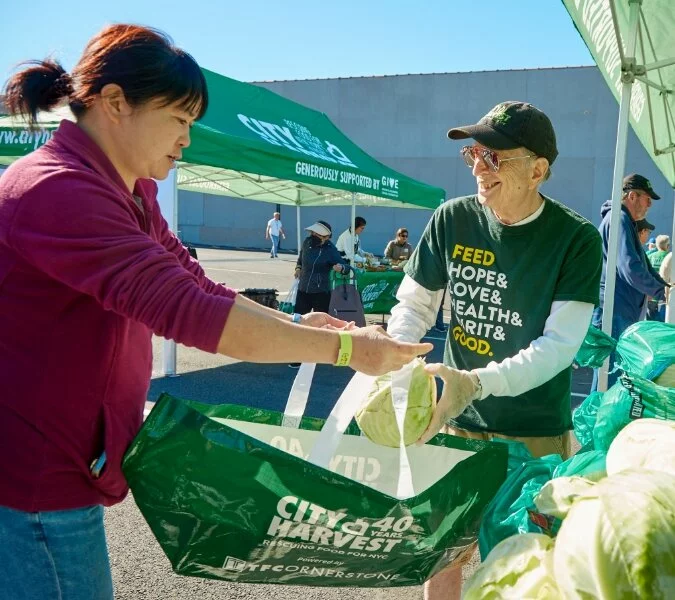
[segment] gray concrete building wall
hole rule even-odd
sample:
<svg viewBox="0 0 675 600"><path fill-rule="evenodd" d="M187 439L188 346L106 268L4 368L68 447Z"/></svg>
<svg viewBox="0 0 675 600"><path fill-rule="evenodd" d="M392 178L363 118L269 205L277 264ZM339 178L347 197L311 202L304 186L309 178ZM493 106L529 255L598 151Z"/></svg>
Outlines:
<svg viewBox="0 0 675 600"><path fill-rule="evenodd" d="M448 199L475 192L475 181L459 156L460 143L448 140L445 133L452 126L474 123L497 103L506 100L521 100L533 103L549 115L556 130L560 154L552 168L552 178L541 188L544 193L566 204L596 224L600 221L600 206L611 194L618 111L618 106L595 66L545 69L266 82L258 84L295 101L326 113L336 125L367 152L385 164L410 176L445 189ZM179 192L179 228L184 240L198 244L250 248L265 247L264 228L276 205L186 192ZM367 250L380 254L398 226L408 226L413 243L418 240L431 213L423 210L363 208L356 210L369 221L362 243ZM673 192L631 130L629 135L626 172L638 172L648 177L663 200L655 202L647 218L657 226L656 233L672 233ZM319 218L330 221L336 236L349 225L349 208L311 208L302 210L302 228ZM288 237L284 247L296 248L296 210L291 207L282 207L282 218Z"/></svg>

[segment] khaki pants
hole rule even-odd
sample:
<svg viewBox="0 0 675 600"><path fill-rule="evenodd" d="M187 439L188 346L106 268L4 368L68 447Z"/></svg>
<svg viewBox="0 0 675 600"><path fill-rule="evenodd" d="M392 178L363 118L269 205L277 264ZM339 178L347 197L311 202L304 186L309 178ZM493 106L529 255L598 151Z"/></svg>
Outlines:
<svg viewBox="0 0 675 600"><path fill-rule="evenodd" d="M483 433L473 432L453 427L449 425L445 425L441 433L452 435L463 438L476 439L486 441L490 441L495 438L521 442L525 445L534 458L538 458L550 454L559 454L564 461L569 458L571 454L571 435L569 431L564 432L562 435L549 437L516 437L492 433Z"/></svg>

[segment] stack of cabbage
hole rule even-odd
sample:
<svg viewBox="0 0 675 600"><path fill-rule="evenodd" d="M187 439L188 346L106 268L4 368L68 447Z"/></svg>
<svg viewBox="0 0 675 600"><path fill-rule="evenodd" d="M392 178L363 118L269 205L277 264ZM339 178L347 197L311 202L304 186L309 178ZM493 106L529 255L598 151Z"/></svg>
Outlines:
<svg viewBox="0 0 675 600"><path fill-rule="evenodd" d="M639 419L626 426L612 442L606 458L607 477L595 482L579 477L560 477L545 484L535 501L538 511L563 520L556 538L534 533L512 536L499 543L465 585L463 597L467 600L509 599L570 600L675 599L675 422L655 419Z"/></svg>

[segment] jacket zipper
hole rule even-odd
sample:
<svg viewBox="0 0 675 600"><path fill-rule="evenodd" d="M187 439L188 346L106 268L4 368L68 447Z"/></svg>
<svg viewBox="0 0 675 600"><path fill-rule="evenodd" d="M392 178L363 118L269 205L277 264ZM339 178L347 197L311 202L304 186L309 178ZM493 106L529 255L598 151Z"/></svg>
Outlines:
<svg viewBox="0 0 675 600"><path fill-rule="evenodd" d="M309 279L308 278L308 283L306 293L310 293L309 289L311 282L311 277L313 276L314 270L316 263L320 257L322 252L322 248L319 248L319 253L316 258L313 264Z"/></svg>

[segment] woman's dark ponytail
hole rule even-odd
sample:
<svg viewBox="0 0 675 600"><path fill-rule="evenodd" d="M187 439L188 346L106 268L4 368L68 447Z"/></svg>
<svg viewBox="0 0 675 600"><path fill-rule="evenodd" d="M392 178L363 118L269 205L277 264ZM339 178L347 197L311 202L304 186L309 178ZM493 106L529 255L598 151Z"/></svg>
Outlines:
<svg viewBox="0 0 675 600"><path fill-rule="evenodd" d="M32 128L36 124L38 111L52 109L64 99L70 97L73 92L72 79L58 62L51 59L47 59L43 61L31 61L23 64L28 66L11 77L7 83L4 92L5 96L4 101L10 114L20 114L28 117L29 124Z"/></svg>

